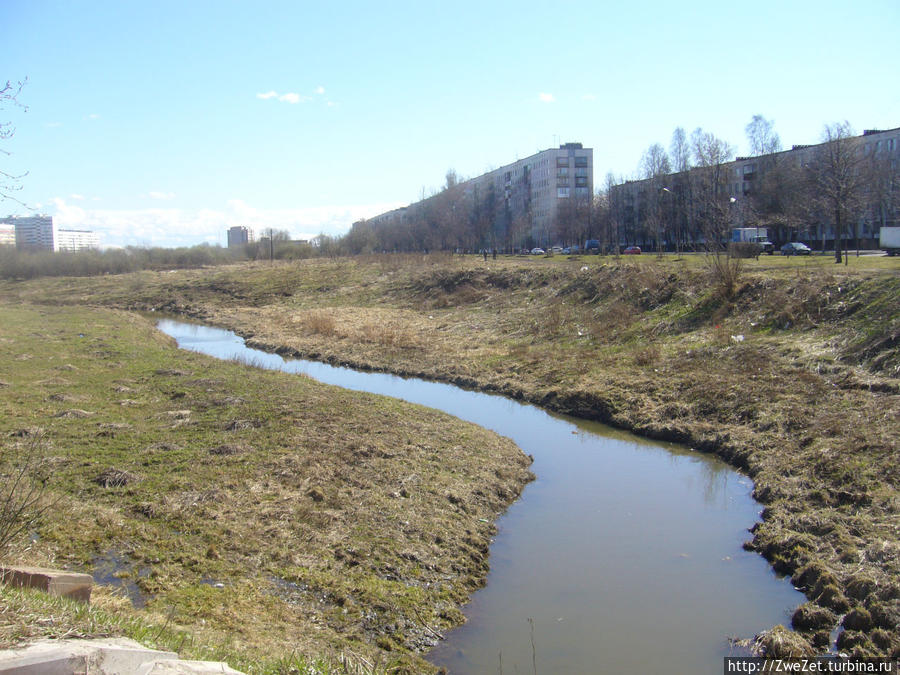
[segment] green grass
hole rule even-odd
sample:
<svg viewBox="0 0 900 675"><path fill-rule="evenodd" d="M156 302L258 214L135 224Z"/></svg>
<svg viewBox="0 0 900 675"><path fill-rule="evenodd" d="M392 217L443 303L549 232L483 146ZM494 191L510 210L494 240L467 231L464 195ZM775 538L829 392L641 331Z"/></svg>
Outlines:
<svg viewBox="0 0 900 675"><path fill-rule="evenodd" d="M488 568L471 560L466 537L488 542L493 521L530 478L527 459L511 442L442 414L378 396L348 392L305 378L260 370L179 350L146 320L130 313L83 308L8 306L0 308L0 356L5 364L0 435L5 462L35 441L50 474L49 491L58 504L38 530L38 541L18 554L27 563L91 571L105 560L118 560L117 579L133 583L147 601L142 620L158 626L166 616L200 648L215 649L251 672L267 672L267 662L299 662L301 657L338 663L342 654L354 654L377 667L416 672L429 669L419 656L429 631L449 627L453 611L483 579ZM405 497L395 496L405 476L418 475L417 488ZM301 572L312 591L284 593L284 582L297 583ZM466 511L447 503L446 493L465 495ZM391 650L376 646L391 625Z"/></svg>

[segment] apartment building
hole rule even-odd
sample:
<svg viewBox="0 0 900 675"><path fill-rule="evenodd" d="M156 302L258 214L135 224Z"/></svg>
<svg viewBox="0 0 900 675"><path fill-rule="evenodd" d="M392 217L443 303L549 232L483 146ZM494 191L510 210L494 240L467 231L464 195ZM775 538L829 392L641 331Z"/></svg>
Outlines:
<svg viewBox="0 0 900 675"><path fill-rule="evenodd" d="M95 249L99 249L99 237L95 232L86 230L64 229L57 229L56 250L61 251L77 251Z"/></svg>
<svg viewBox="0 0 900 675"><path fill-rule="evenodd" d="M460 183L453 188L458 197L456 216L477 219L482 226L482 246L500 246L502 242L521 244L526 241L545 246L557 243L554 239L561 220L577 212L577 206L589 207L593 193L593 150L578 143L565 143L556 148L548 149ZM422 216L435 201L441 197L440 193L411 205L375 216L366 221L374 225L409 225Z"/></svg>
<svg viewBox="0 0 900 675"><path fill-rule="evenodd" d="M238 247L253 241L253 234L251 230L244 226L233 226L227 230L227 244L228 248Z"/></svg>
<svg viewBox="0 0 900 675"><path fill-rule="evenodd" d="M23 250L42 251L56 251L56 230L52 217L43 215L38 216L10 216L0 220L0 225L12 225L15 230L15 243L17 248Z"/></svg>
<svg viewBox="0 0 900 675"><path fill-rule="evenodd" d="M8 224L0 224L0 246L15 246L16 242L15 235L15 226Z"/></svg>
<svg viewBox="0 0 900 675"><path fill-rule="evenodd" d="M828 214L810 215L810 221L798 227L796 223L789 225L777 219L771 220L760 214L755 199L760 195L762 182L778 168L804 169L811 166L824 144L794 145L790 150L754 157L739 157L722 165L720 170L730 206L728 216L735 228L753 222L768 228L770 238L778 244L798 237L810 244L819 243L823 247L834 245L835 231ZM692 169L687 172L643 180L629 181L613 187L609 202L616 210L615 214L628 241L621 243L644 243L654 238L659 218L669 219L689 212L684 192L689 192L691 175L700 170ZM863 157L880 161L886 171L900 172L900 127L888 130L867 130L861 135L851 139ZM897 225L900 205L887 199L879 203L876 199L855 225L855 235L859 237L862 246L873 246L877 239L879 226ZM687 243L692 239L696 243L703 235L682 231ZM673 245L667 234L663 245Z"/></svg>
<svg viewBox="0 0 900 675"><path fill-rule="evenodd" d="M75 229L58 229L50 216L40 215L38 216L10 216L0 219L0 244L14 244L19 250L36 251L76 251L99 248L99 237L94 231Z"/></svg>

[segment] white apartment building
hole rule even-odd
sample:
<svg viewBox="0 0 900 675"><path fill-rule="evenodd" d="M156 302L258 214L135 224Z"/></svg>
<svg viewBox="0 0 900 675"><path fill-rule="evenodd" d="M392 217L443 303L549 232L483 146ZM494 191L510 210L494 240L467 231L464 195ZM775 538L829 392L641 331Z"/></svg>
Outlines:
<svg viewBox="0 0 900 675"><path fill-rule="evenodd" d="M593 193L593 149L583 147L581 143L566 143L556 148L548 149L463 182L456 187L464 196L464 208L470 215L479 209L486 214L488 232L484 232L485 241L509 241L513 229L530 237L534 243L547 246L558 242L551 240L559 222L565 212L573 213L576 206L585 207L590 205ZM392 224L409 223L419 217L430 201L436 199L439 195L371 218L366 221L373 224Z"/></svg>
<svg viewBox="0 0 900 675"><path fill-rule="evenodd" d="M94 249L99 249L99 237L94 231L66 229L57 229L56 250L61 251L76 251Z"/></svg>
<svg viewBox="0 0 900 675"><path fill-rule="evenodd" d="M38 216L10 216L0 219L0 245L7 243L14 244L19 250L38 251L75 251L99 248L99 237L94 231L70 229L58 229L50 216L40 215ZM10 231L14 232L10 240Z"/></svg>
<svg viewBox="0 0 900 675"><path fill-rule="evenodd" d="M0 246L15 246L16 242L15 233L15 226L7 224L0 224Z"/></svg>

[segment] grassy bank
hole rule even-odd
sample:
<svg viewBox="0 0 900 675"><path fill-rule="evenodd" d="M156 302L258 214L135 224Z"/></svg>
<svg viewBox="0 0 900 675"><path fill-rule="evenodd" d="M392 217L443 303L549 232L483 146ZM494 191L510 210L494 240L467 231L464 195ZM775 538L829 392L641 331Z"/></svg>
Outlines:
<svg viewBox="0 0 900 675"><path fill-rule="evenodd" d="M3 365L0 435L4 471L27 456L37 457L54 506L31 544L11 554L25 563L99 572L122 592L99 591L95 610L49 608L36 596L5 591L0 599L0 648L37 635L128 635L180 650L184 656L221 659L249 672L282 672L323 662L339 664L341 656L374 669L419 672L430 668L418 657L444 629L462 620L458 607L485 580L492 523L530 479L528 460L510 441L440 413L397 401L326 386L307 378L273 373L182 351L140 316L115 310L4 304L0 309L0 359ZM124 591L143 608L133 608Z"/></svg>
<svg viewBox="0 0 900 675"><path fill-rule="evenodd" d="M608 422L651 437L679 441L705 452L714 452L751 475L765 510L749 544L808 594L810 602L798 610L794 623L808 644L824 648L830 629L844 620L840 647L862 654L896 653L900 645L900 528L898 516L898 440L900 428L900 269L896 260L863 256L839 267L822 258L747 260L729 284L699 256L613 260L599 257L482 260L429 256L388 256L128 276L86 280L4 284L0 293L15 301L99 304L127 309L175 311L238 330L255 345L305 357L439 379L505 393L559 411Z"/></svg>

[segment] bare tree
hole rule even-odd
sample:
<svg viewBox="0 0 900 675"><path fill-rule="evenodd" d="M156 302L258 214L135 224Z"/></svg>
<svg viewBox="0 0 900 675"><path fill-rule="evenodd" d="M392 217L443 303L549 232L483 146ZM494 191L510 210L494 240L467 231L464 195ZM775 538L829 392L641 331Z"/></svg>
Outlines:
<svg viewBox="0 0 900 675"><path fill-rule="evenodd" d="M612 172L607 172L605 179L604 186L607 202L607 214L605 231L608 236L608 240L611 245L616 259L619 255L620 229L623 205L620 202L620 192L614 189L615 186L623 182L621 179L617 179Z"/></svg>
<svg viewBox="0 0 900 675"><path fill-rule="evenodd" d="M697 166L690 173L693 215L702 230L708 265L723 298L730 299L735 292L742 269L742 261L727 254L727 234L735 216L736 199L729 194L726 164L733 157L733 149L730 144L710 133L698 128L691 135L692 148Z"/></svg>
<svg viewBox="0 0 900 675"><path fill-rule="evenodd" d="M684 128L678 127L673 132L670 147L670 156L674 171L679 172L687 171L691 165L691 150Z"/></svg>
<svg viewBox="0 0 900 675"><path fill-rule="evenodd" d="M781 144L779 136L774 130L774 122L766 119L761 115L753 115L750 123L744 128L750 145L750 152L751 156L761 156L775 153L781 151Z"/></svg>
<svg viewBox="0 0 900 675"><path fill-rule="evenodd" d="M823 133L823 143L817 147L813 160L807 168L810 199L833 221L835 238L835 263L842 262L842 247L846 226L859 216L865 201L870 176L860 142L847 121L826 126Z"/></svg>
<svg viewBox="0 0 900 675"><path fill-rule="evenodd" d="M27 112L27 107L17 101L18 97L27 82L27 78L14 84L8 80L0 90L0 112L5 111L8 104ZM14 174L0 169L0 201L8 200L22 203L11 194L22 189L20 181L28 173ZM10 121L0 121L0 141L6 141L14 135L15 129ZM0 147L0 154L10 156L9 152Z"/></svg>
<svg viewBox="0 0 900 675"><path fill-rule="evenodd" d="M671 173L671 164L668 156L664 148L658 143L654 143L645 152L641 160L640 167L643 178L653 178Z"/></svg>

